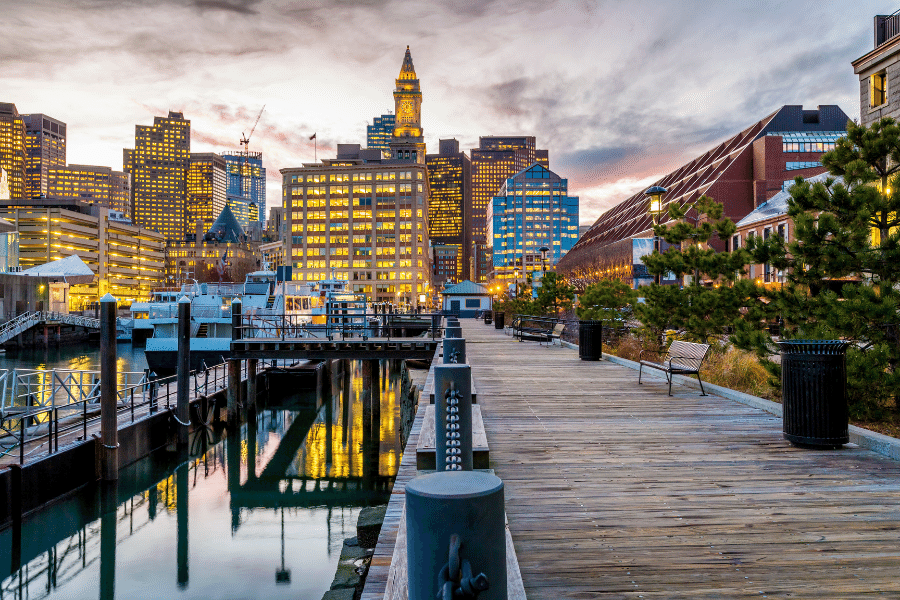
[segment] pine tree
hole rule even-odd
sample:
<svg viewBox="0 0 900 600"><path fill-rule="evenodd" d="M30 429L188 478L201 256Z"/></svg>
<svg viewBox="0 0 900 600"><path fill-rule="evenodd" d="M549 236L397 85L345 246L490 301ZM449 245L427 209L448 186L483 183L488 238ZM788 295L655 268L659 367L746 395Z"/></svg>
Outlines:
<svg viewBox="0 0 900 600"><path fill-rule="evenodd" d="M735 281L750 258L743 248L732 252L718 252L707 244L715 237L728 241L736 231L735 224L724 216L723 206L707 196L702 196L692 205L681 207L672 204L669 208L670 217L677 222L672 225L658 225L654 227L654 233L673 246L663 253L656 252L643 258L649 272L655 275L671 273L679 280L690 277L685 286L652 284L641 289L646 302L635 306L636 316L657 335L668 329L683 332L687 337L703 342L722 334L737 318L748 282ZM689 222L688 213L691 208L699 215L696 222Z"/></svg>
<svg viewBox="0 0 900 600"><path fill-rule="evenodd" d="M891 405L896 411L900 382L900 224L900 180L900 128L892 118L885 118L869 127L848 123L847 136L838 140L835 149L823 155L822 162L834 177L814 184L799 178L790 190L788 215L793 219L795 240L786 245L779 235L747 244L755 262L767 262L786 272L786 283L782 289L765 290L766 311L783 319L785 337L814 339L839 338L854 341L847 355L850 412L855 418L880 419ZM756 331L748 318L734 341L744 348L754 347L761 356L774 350L765 332ZM777 376L778 368L769 366Z"/></svg>

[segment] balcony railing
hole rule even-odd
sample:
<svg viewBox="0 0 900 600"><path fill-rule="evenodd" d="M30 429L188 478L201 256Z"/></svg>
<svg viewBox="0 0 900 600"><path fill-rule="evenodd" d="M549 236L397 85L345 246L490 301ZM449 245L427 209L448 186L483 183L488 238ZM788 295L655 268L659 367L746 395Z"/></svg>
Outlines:
<svg viewBox="0 0 900 600"><path fill-rule="evenodd" d="M890 15L876 15L874 19L874 25L875 49L892 39L900 33L900 10L899 10Z"/></svg>

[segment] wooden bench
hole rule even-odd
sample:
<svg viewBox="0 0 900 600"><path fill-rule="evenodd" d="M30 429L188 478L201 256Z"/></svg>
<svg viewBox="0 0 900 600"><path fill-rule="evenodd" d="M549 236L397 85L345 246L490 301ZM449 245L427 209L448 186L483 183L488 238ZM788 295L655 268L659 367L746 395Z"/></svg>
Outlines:
<svg viewBox="0 0 900 600"><path fill-rule="evenodd" d="M639 384L641 384L642 368L645 366L664 371L669 385L668 395L671 396L672 378L673 374L696 374L701 388L701 396L706 396L700 376L699 370L709 351L710 345L675 340L670 345L662 361L655 361L643 360L643 356L646 351L642 350L639 357ZM661 352L653 352L657 355Z"/></svg>
<svg viewBox="0 0 900 600"><path fill-rule="evenodd" d="M554 327L552 331L548 333L545 341L550 345L555 340L559 340L565 329L565 323L557 323Z"/></svg>

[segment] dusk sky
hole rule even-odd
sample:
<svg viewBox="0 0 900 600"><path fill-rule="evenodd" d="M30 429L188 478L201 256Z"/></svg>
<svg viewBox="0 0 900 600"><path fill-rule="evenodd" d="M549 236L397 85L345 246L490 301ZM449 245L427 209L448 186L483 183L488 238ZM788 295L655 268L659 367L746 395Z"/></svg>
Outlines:
<svg viewBox="0 0 900 600"><path fill-rule="evenodd" d="M281 181L278 169L313 161L312 133L317 133L319 157L333 157L336 143L365 143L365 126L376 116L393 110L392 89L409 44L423 93L423 126L429 151L436 151L438 138L457 138L465 150L476 146L479 135L536 135L538 147L550 149L551 168L570 181L570 191L581 197L581 223L592 223L605 209L785 104L839 104L852 119L859 117L859 82L849 63L873 48L872 16L894 12L900 4L869 0L753 2L551 1L514 0L458 1L355 0L317 1L239 0L13 1L3 1L3 33L0 40L0 101L13 102L21 113L44 113L68 123L68 162L122 167L122 148L134 146L134 124L147 124L170 110L182 111L192 124L192 152L237 150L242 131L248 133L261 107L267 106L249 148L263 152L268 174L268 205L280 205Z"/></svg>

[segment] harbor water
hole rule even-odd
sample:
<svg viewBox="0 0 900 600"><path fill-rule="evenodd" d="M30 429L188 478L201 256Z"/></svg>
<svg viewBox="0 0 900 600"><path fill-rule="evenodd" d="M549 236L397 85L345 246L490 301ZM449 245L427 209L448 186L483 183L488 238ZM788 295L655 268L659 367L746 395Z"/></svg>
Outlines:
<svg viewBox="0 0 900 600"><path fill-rule="evenodd" d="M336 362L322 392L294 392L288 376L276 379L261 394L258 410L231 432L222 424L199 429L191 436L189 452L180 454L163 449L121 471L117 486L89 485L25 518L20 525L0 530L0 599L25 598L198 598L300 598L317 600L329 589L345 538L354 537L358 514L364 506L387 503L401 455L399 435L400 395L399 363L382 362L379 367L380 402L373 403L371 389L366 390L361 362ZM99 360L95 352L62 352L45 364L91 367ZM121 352L120 359L129 361L128 370L141 370L139 350Z"/></svg>

